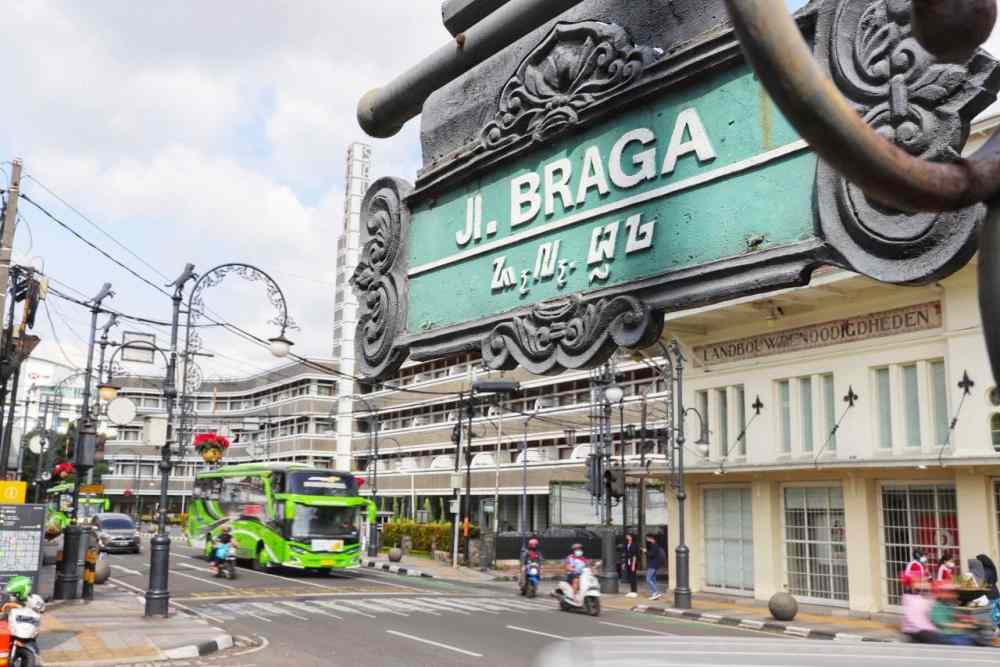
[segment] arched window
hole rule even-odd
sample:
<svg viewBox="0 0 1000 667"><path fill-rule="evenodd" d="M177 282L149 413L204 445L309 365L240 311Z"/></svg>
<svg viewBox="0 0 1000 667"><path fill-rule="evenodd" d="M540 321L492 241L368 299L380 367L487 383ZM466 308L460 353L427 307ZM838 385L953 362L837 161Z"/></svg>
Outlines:
<svg viewBox="0 0 1000 667"><path fill-rule="evenodd" d="M1000 412L991 415L990 423L992 442L995 451L1000 452Z"/></svg>

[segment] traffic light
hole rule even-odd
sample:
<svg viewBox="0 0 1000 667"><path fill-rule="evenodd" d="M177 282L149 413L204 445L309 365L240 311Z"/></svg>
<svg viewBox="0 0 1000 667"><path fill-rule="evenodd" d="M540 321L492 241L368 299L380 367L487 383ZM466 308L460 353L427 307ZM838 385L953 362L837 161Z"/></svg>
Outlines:
<svg viewBox="0 0 1000 667"><path fill-rule="evenodd" d="M461 440L461 422L457 422L453 427L451 435L451 442L457 446Z"/></svg>
<svg viewBox="0 0 1000 667"><path fill-rule="evenodd" d="M609 489L609 494L615 498L622 498L625 494L625 472L623 468L614 468L605 472L605 474Z"/></svg>
<svg viewBox="0 0 1000 667"><path fill-rule="evenodd" d="M602 484L604 481L601 472L601 457L595 454L591 454L587 456L586 467L586 483L585 487L591 496L600 498L603 494L603 489Z"/></svg>

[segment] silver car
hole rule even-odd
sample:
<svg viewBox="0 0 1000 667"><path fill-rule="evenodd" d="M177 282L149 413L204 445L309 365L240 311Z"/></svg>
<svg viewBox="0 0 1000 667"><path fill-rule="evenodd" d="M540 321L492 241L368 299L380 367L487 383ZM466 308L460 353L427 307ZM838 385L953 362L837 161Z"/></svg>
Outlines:
<svg viewBox="0 0 1000 667"><path fill-rule="evenodd" d="M135 523L128 515L117 513L99 513L93 519L93 525L96 531L101 551L112 552L122 552L141 553L140 535Z"/></svg>

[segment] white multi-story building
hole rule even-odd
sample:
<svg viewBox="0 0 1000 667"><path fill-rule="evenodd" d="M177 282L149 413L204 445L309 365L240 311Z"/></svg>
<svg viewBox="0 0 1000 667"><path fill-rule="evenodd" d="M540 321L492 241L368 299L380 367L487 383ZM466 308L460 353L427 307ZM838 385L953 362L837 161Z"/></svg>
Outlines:
<svg viewBox="0 0 1000 667"><path fill-rule="evenodd" d="M227 436L233 444L223 457L225 463L265 460L305 463L319 467L334 468L336 452L336 381L329 375L299 361L277 367L269 371L240 378L205 380L194 396L195 411L191 434L214 432ZM123 376L114 379L122 387L118 396L129 398L136 406L136 418L129 424L109 429L109 438L105 447L105 459L112 469L102 477L106 492L117 508L129 510L143 498L143 507L150 507L158 500L160 448L166 437L166 407L162 395L162 377ZM181 443L185 454L175 461L170 480L169 503L171 511L183 511L190 496L194 474L207 466L188 443ZM330 360L313 360L327 367L336 368Z"/></svg>
<svg viewBox="0 0 1000 667"><path fill-rule="evenodd" d="M345 376L340 381L339 394L345 396L356 392L354 381L350 379L354 373L354 336L357 320L357 301L349 282L360 258L360 217L363 198L370 182L371 158L371 146L356 141L348 147L346 156L344 210L343 223L337 243L334 322L333 331L333 356ZM350 420L344 420L338 435L338 468L345 469L349 468L351 441ZM342 409L349 411L350 405L345 403Z"/></svg>

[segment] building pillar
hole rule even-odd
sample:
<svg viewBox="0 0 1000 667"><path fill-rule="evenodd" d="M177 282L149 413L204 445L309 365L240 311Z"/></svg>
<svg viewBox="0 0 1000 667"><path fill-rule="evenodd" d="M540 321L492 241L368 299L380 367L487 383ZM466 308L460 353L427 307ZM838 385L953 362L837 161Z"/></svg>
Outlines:
<svg viewBox="0 0 1000 667"><path fill-rule="evenodd" d="M780 497L781 489L779 482L768 480L757 480L751 484L754 585L754 598L767 601L777 592L785 590L784 573L782 558L781 512L783 504Z"/></svg>
<svg viewBox="0 0 1000 667"><path fill-rule="evenodd" d="M885 566L885 557L880 545L878 487L876 481L851 475L843 483L843 493L845 508L845 540L847 552L849 607L852 611L871 613L880 611L882 607L881 576Z"/></svg>
<svg viewBox="0 0 1000 667"><path fill-rule="evenodd" d="M956 473L956 495L960 548L960 562L955 564L963 571L968 570L965 566L968 560L980 554L988 554L995 562L998 558L996 521L991 480L987 476L970 469L958 469Z"/></svg>

